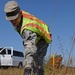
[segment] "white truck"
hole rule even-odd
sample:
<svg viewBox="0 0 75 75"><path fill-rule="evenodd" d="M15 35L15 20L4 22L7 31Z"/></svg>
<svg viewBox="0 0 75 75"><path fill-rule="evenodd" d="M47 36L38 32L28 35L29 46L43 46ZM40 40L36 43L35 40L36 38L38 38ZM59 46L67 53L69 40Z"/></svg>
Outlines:
<svg viewBox="0 0 75 75"><path fill-rule="evenodd" d="M24 56L23 52L18 51L13 49L13 47L2 47L4 48L0 48L0 66L14 66L21 67L25 65L23 65L24 63Z"/></svg>

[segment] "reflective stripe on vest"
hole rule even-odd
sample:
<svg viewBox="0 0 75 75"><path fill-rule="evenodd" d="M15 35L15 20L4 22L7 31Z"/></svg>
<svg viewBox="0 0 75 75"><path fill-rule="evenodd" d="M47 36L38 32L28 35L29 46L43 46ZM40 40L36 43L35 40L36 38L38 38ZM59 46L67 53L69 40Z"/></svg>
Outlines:
<svg viewBox="0 0 75 75"><path fill-rule="evenodd" d="M47 24L41 20L39 20L34 16L29 14L25 14L24 12L23 16L26 18L28 18L32 20L35 20L39 23L41 23L45 25Z"/></svg>
<svg viewBox="0 0 75 75"><path fill-rule="evenodd" d="M37 34L40 35L42 38L45 39L45 40L47 43L51 43L52 40L52 38L51 39L50 32L48 31L48 26L42 20L40 20L34 16L29 14L29 13L26 12L22 12L23 15L24 21L23 21L24 23L23 24L21 28L21 32L20 33L22 34L22 32L24 29L27 29L37 33ZM28 22L24 22L26 19ZM28 21L29 20L29 21Z"/></svg>

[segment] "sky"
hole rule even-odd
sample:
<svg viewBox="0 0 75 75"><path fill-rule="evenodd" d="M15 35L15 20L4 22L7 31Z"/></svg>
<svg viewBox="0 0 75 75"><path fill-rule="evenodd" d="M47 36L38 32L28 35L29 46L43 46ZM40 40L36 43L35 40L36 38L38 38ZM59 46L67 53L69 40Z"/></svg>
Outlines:
<svg viewBox="0 0 75 75"><path fill-rule="evenodd" d="M16 0L18 3L21 9L26 11L32 14L45 22L49 27L50 32L51 30L52 36L52 40L53 40L51 45L49 45L47 52L47 56L54 53L55 54L60 54L67 55L71 50L72 49L73 49L72 52L74 55L74 45L73 41L75 32L75 0ZM22 41L23 41L19 34L15 31L10 22L6 20L6 16L4 11L4 7L6 3L7 2L10 0L0 0L0 47L12 47L17 50L22 51L24 51L24 46L23 48Z"/></svg>

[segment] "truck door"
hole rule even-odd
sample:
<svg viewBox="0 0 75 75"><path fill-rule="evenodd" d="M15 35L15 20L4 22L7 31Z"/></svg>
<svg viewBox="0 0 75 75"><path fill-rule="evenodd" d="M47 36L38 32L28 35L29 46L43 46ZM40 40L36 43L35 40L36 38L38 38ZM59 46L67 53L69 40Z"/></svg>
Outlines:
<svg viewBox="0 0 75 75"><path fill-rule="evenodd" d="M1 55L2 53L1 58L1 65L4 66L11 66L12 65L12 61L11 50L10 51L6 48L2 50Z"/></svg>
<svg viewBox="0 0 75 75"><path fill-rule="evenodd" d="M1 66L5 65L6 63L6 49L2 49L1 54L0 52L1 56Z"/></svg>
<svg viewBox="0 0 75 75"><path fill-rule="evenodd" d="M7 54L8 52L7 56L8 60L7 58L8 64L8 65L13 66L13 59L12 52L11 48L9 49L7 49Z"/></svg>

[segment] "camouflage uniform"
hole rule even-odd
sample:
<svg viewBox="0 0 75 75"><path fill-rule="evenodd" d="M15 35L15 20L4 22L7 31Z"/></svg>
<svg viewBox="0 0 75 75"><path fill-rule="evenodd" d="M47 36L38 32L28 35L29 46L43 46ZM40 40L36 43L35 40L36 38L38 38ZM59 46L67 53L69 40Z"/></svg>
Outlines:
<svg viewBox="0 0 75 75"><path fill-rule="evenodd" d="M25 57L25 62L24 60L25 64L25 68L30 67L31 68L33 72L32 71L33 74L31 75L36 75L34 74L40 75L44 75L43 63L43 59L46 54L48 45L44 40L40 40L37 44L35 43L37 36L37 34L31 31L25 29L23 32L23 36L22 34L23 40L23 44L25 48L25 53L24 51Z"/></svg>

